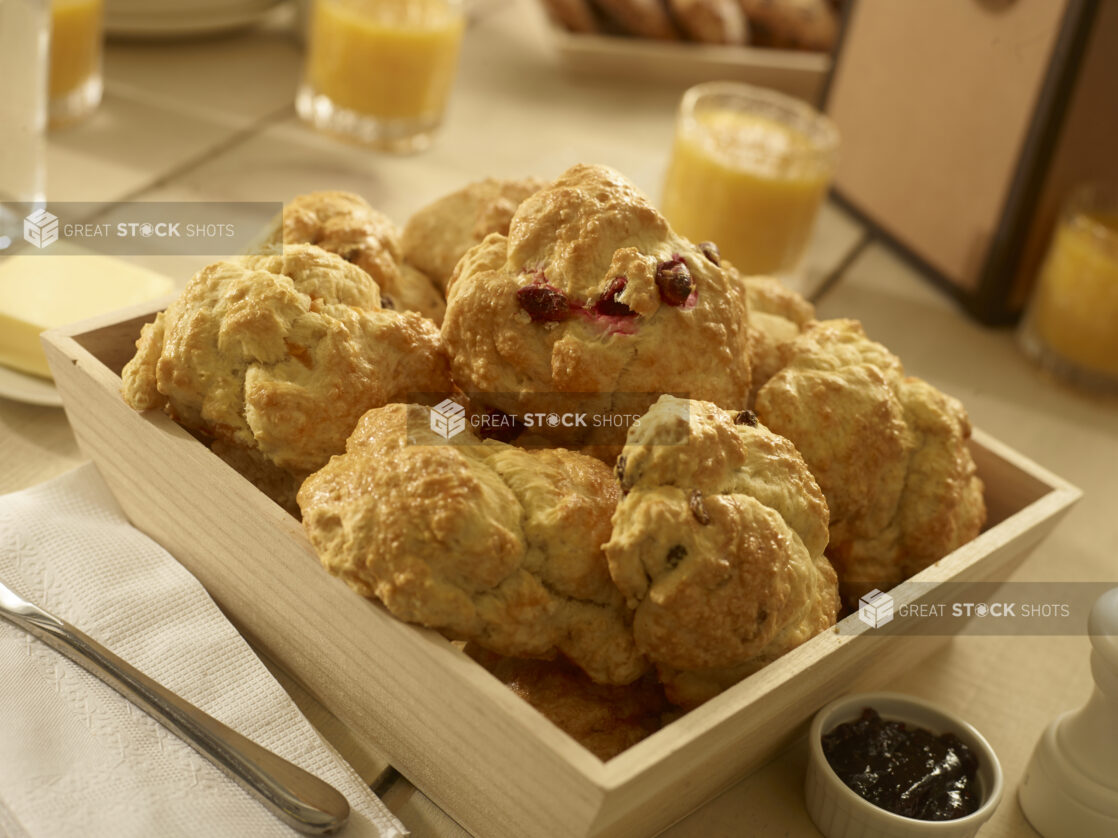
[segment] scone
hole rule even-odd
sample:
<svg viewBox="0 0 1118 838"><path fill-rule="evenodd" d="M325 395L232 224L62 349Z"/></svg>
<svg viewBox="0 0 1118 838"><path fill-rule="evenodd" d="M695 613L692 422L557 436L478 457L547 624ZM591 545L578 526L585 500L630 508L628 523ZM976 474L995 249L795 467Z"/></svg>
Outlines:
<svg viewBox="0 0 1118 838"><path fill-rule="evenodd" d="M737 0L668 0L668 5L676 22L690 39L703 43L734 45L745 45L748 41L748 22Z"/></svg>
<svg viewBox="0 0 1118 838"><path fill-rule="evenodd" d="M730 408L745 407L750 385L746 294L743 284L721 268L716 248L702 248L675 234L653 205L617 172L602 166L578 165L522 203L511 222L508 236L491 235L462 258L450 293L442 332L450 354L454 380L475 402L513 416L562 412L561 406L601 414L640 416L660 393L670 392L708 400ZM557 436L567 446L583 445L582 439Z"/></svg>
<svg viewBox="0 0 1118 838"><path fill-rule="evenodd" d="M135 356L123 369L124 399L136 410L162 408L182 425L215 440L215 451L237 466L280 503L288 503L300 479L343 450L346 438L365 410L421 392L437 393L451 390L447 364L435 325L417 313L382 310L377 285L367 273L331 253L311 245L291 245L281 254L243 257L214 264L194 275L179 298L142 329Z"/></svg>
<svg viewBox="0 0 1118 838"><path fill-rule="evenodd" d="M404 227L402 237L403 251L406 261L428 276L445 292L458 262L465 253L491 233L507 234L511 218L522 201L545 185L546 181L537 178L511 179L487 178L441 198L413 214Z"/></svg>
<svg viewBox="0 0 1118 838"><path fill-rule="evenodd" d="M284 206L281 224L272 232L269 244L313 244L338 255L362 269L376 281L380 290L383 307L419 312L440 324L446 307L443 296L428 277L404 261L401 233L393 221L373 208L360 196L342 191L319 191L298 196Z"/></svg>
<svg viewBox="0 0 1118 838"><path fill-rule="evenodd" d="M789 347L789 362L758 391L755 408L762 423L794 442L821 486L831 511L829 555L838 573L845 604L854 607L859 597L875 588L885 591L975 537L985 521L983 486L966 443L971 430L963 405L923 381L905 376L901 361L881 345L869 340L857 320L833 320L812 323Z"/></svg>
<svg viewBox="0 0 1118 838"><path fill-rule="evenodd" d="M612 583L601 548L608 535L618 490L611 471L595 459L559 449L529 452L492 440L482 442L467 428L445 440L430 429L430 411L415 405L394 404L366 413L347 442L346 451L305 481L298 496L306 531L324 566L364 596L378 598L396 618L435 628L454 639L470 640L502 655L547 658L562 653L600 683L626 684L640 677L648 665L636 648L624 599Z"/></svg>
<svg viewBox="0 0 1118 838"><path fill-rule="evenodd" d="M753 396L788 360L787 348L814 318L814 306L799 294L787 288L778 279L762 276L748 276L741 278L746 287L749 309L749 338Z"/></svg>
<svg viewBox="0 0 1118 838"><path fill-rule="evenodd" d="M544 661L502 657L468 643L465 651L498 679L557 726L602 760L607 761L661 728L674 711L652 672L626 686L597 684L576 667L562 660Z"/></svg>
<svg viewBox="0 0 1118 838"><path fill-rule="evenodd" d="M665 394L632 430L616 468L623 494L613 518L611 537L604 547L612 577L635 611L633 628L638 648L656 664L671 702L689 708L701 703L834 623L839 602L835 572L823 554L827 541L828 509L822 493L793 444L761 426L750 411L726 411L708 402L679 399Z"/></svg>

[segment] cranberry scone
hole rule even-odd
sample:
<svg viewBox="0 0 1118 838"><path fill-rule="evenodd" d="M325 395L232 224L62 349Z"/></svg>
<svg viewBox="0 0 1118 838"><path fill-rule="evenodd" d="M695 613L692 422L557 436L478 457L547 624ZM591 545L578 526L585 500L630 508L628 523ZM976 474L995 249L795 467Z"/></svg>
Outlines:
<svg viewBox="0 0 1118 838"><path fill-rule="evenodd" d="M638 648L655 663L670 700L687 709L707 700L834 623L839 603L835 572L823 554L828 535L828 509L821 491L792 443L761 426L751 411L726 411L713 404L664 395L631 430L616 469L623 495L613 516L611 537L604 547L612 578L635 610L634 633Z"/></svg>
<svg viewBox="0 0 1118 838"><path fill-rule="evenodd" d="M346 443L346 452L306 479L298 495L304 526L325 568L363 596L379 599L395 617L437 629L453 639L469 640L500 655L548 658L563 654L599 683L625 684L637 679L649 667L633 641L630 615L621 594L612 583L601 546L608 537L618 489L610 469L593 458L560 449L527 451L494 440L480 441L468 428L446 440L429 429L430 411L416 405L394 404L367 412Z"/></svg>
<svg viewBox="0 0 1118 838"><path fill-rule="evenodd" d="M815 321L787 347L788 363L759 390L754 408L762 423L795 443L821 487L830 507L830 540L827 552L839 574L844 602L851 607L870 589L887 590L976 536L985 522L983 486L966 443L972 429L962 404L923 381L906 375L900 360L881 344L869 340L857 320Z"/></svg>
<svg viewBox="0 0 1118 838"><path fill-rule="evenodd" d="M507 236L492 234L461 259L451 288L442 333L451 357L453 378L475 403L515 416L556 412L557 397L572 393L571 406L590 396L595 410L640 415L662 393L684 394L732 408L745 408L750 385L746 291L742 281L721 267L716 247L698 246L675 234L653 205L617 172L603 166L577 165L523 202L512 219ZM563 444L577 445L580 441L562 438Z"/></svg>

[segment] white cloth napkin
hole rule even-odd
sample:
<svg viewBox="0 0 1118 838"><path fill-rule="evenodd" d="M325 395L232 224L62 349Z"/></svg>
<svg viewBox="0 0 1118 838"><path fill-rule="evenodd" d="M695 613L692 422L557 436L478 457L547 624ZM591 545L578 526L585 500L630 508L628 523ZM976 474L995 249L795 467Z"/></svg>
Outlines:
<svg viewBox="0 0 1118 838"><path fill-rule="evenodd" d="M88 464L52 481L0 499L0 579L25 598L68 621L171 690L248 737L334 785L347 797L352 811L343 838L404 836L407 832L346 762L320 737L192 575L156 543L130 525L95 468ZM93 676L6 621L0 619L0 834L14 838L195 836L236 838L297 835L188 745Z"/></svg>

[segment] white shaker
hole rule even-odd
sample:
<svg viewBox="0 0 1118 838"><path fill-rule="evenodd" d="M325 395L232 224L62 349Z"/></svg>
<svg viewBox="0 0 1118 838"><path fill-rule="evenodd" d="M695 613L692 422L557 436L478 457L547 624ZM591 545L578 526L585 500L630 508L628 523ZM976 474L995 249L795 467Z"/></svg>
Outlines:
<svg viewBox="0 0 1118 838"><path fill-rule="evenodd" d="M1095 604L1087 621L1092 647L1090 659L1095 688L1087 703L1079 710L1063 714L1052 722L1038 741L1018 794L1022 810L1032 826L1046 838L1113 838L1118 835L1118 587L1102 595Z"/></svg>

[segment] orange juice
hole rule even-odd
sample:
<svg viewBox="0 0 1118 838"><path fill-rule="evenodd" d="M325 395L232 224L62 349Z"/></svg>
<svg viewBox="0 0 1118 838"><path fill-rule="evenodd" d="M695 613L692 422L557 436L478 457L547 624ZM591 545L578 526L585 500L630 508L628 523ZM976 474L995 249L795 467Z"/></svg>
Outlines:
<svg viewBox="0 0 1118 838"><path fill-rule="evenodd" d="M453 82L464 24L460 5L444 0L316 0L307 63L307 81L316 94L327 97L335 107L387 120L421 120L441 117Z"/></svg>
<svg viewBox="0 0 1118 838"><path fill-rule="evenodd" d="M1107 212L1084 212L1065 219L1056 232L1040 276L1030 313L1034 335L1061 358L1083 367L1118 379L1118 210Z"/></svg>
<svg viewBox="0 0 1118 838"><path fill-rule="evenodd" d="M49 92L52 99L64 96L78 89L100 73L102 0L51 0L52 20L50 54Z"/></svg>
<svg viewBox="0 0 1118 838"><path fill-rule="evenodd" d="M717 83L695 87L684 98L662 199L662 210L676 231L695 241L712 240L735 266L746 273L780 273L795 267L810 235L816 215L832 176L837 136L827 120L798 102L771 92L740 85ZM733 94L738 89L761 94L760 107ZM790 110L795 119L789 119L780 109L769 107L770 98ZM821 130L812 129L810 118L821 121Z"/></svg>

